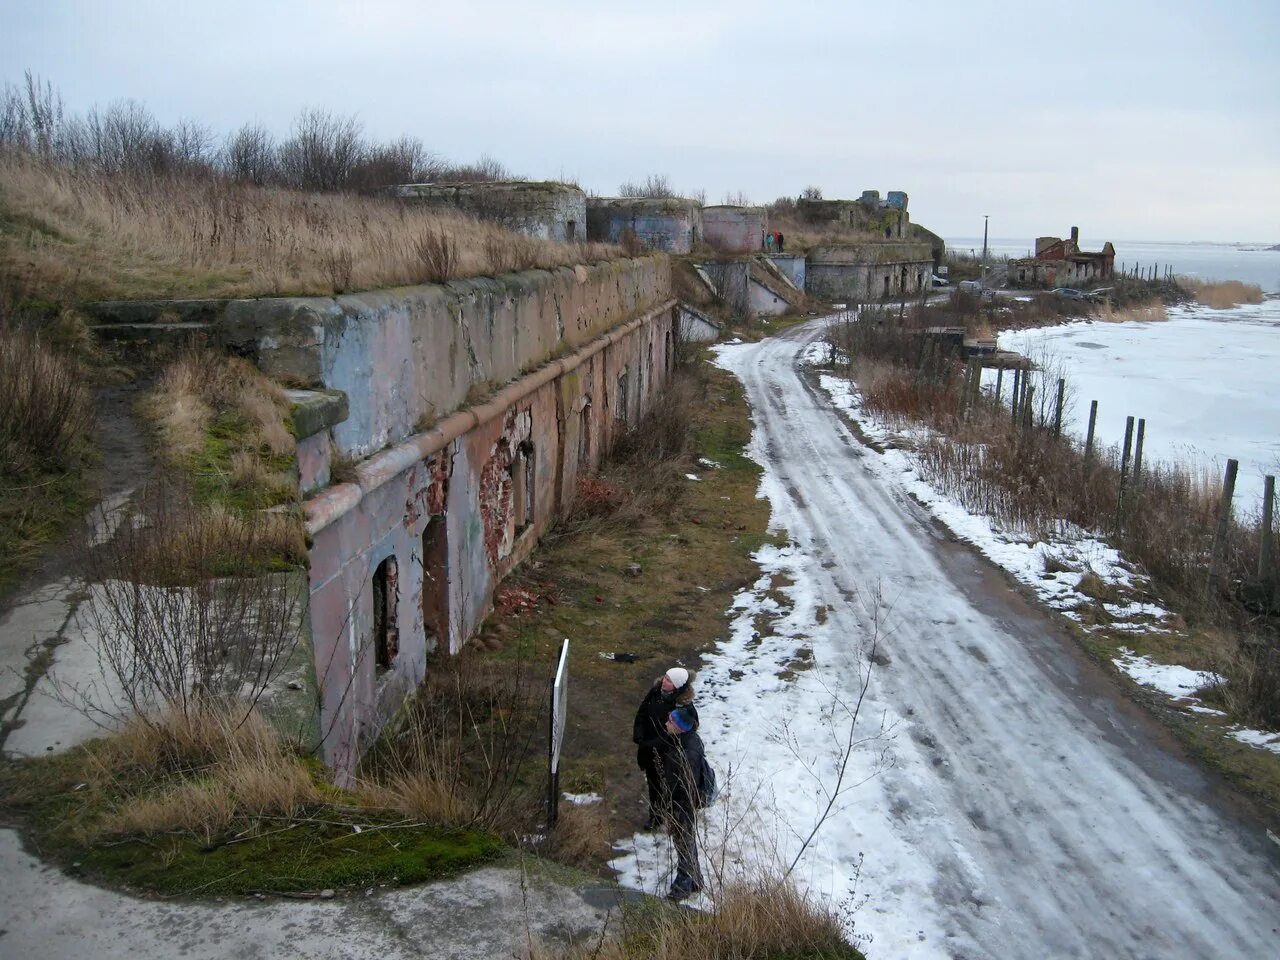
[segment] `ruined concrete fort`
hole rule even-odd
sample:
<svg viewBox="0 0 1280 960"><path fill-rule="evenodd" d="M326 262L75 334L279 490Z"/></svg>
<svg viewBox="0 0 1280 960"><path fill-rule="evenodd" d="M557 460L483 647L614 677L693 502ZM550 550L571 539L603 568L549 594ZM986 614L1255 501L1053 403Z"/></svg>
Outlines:
<svg viewBox="0 0 1280 960"><path fill-rule="evenodd" d="M927 236L911 232L904 193L808 204L802 211L816 223L832 220L857 226L856 242L824 244L806 253L765 251L768 212L760 207L708 206L682 198L588 198L577 187L551 183L415 184L393 188L405 202L455 208L527 234L566 241L603 240L625 243L641 255L570 267L334 296L240 300L98 303L92 310L97 322L153 341L199 328L217 346L253 361L262 371L290 387L298 485L308 547L308 631L314 676L315 740L326 763L346 773L423 682L433 650L458 651L491 611L497 586L573 499L581 474L595 470L613 443L647 413L672 373L678 339L716 339L719 322L673 295L672 260L651 250L687 255L692 275L707 295L745 317L776 314L806 306L806 292L827 299L857 299L913 293L927 286L935 257Z"/></svg>

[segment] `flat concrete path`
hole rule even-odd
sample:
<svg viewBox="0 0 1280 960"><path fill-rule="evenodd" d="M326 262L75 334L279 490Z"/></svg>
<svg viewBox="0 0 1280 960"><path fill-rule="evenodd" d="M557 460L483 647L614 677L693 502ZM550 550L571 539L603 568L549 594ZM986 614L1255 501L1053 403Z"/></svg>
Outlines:
<svg viewBox="0 0 1280 960"><path fill-rule="evenodd" d="M491 960L526 956L529 944L588 942L598 937L606 916L617 901L617 891L607 886L583 889L561 885L531 870L522 885L519 867L486 867L454 880L412 888L341 895L331 900L236 900L228 903L141 900L74 881L23 851L13 830L0 830L0 958L7 960L149 960L155 958L262 960L330 958L337 960L398 960L402 958L457 958L461 960Z"/></svg>

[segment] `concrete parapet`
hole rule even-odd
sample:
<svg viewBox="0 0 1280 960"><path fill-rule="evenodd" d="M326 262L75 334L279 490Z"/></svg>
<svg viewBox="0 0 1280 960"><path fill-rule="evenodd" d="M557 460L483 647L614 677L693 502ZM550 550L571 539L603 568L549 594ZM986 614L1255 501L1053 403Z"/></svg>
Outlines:
<svg viewBox="0 0 1280 960"><path fill-rule="evenodd" d="M359 458L401 440L461 406L476 391L487 392L563 352L570 351L671 296L670 265L664 258L649 257L412 287L320 298L287 298L229 302L218 332L226 347L253 358L263 370L284 380L347 393L351 415L331 431L339 453Z"/></svg>
<svg viewBox="0 0 1280 960"><path fill-rule="evenodd" d="M704 234L708 243L718 251L725 253L750 253L762 251L764 245L764 237L768 223L767 211L762 207L722 206L703 207L702 213Z"/></svg>
<svg viewBox="0 0 1280 960"><path fill-rule="evenodd" d="M495 181L487 182L405 184L390 188L391 194L405 201L440 208L456 209L531 236L567 242L583 241L586 236L586 194L576 186L556 182Z"/></svg>
<svg viewBox="0 0 1280 960"><path fill-rule="evenodd" d="M643 248L678 254L688 253L703 237L702 207L695 200L684 198L587 198L588 240L621 244L630 236Z"/></svg>

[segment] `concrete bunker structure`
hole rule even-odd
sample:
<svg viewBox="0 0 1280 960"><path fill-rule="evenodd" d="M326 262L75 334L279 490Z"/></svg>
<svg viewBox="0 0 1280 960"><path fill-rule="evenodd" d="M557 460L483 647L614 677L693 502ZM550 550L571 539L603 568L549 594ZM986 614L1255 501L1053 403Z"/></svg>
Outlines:
<svg viewBox="0 0 1280 960"><path fill-rule="evenodd" d="M556 515L573 501L580 476L597 468L605 451L643 416L667 382L675 360L678 320L668 260L656 256L331 297L287 298L229 302L218 324L218 341L272 374L309 385L294 396L298 470L309 549L309 620L318 698L320 748L325 761L344 776L422 682L431 650L458 651L492 608L498 584L531 550ZM348 465L342 482L332 480L338 457ZM477 387L489 395L476 403Z"/></svg>
<svg viewBox="0 0 1280 960"><path fill-rule="evenodd" d="M491 181L485 182L407 184L391 187L391 193L404 201L444 209L455 209L534 237L567 242L581 242L586 238L587 210L585 193L578 187L556 182Z"/></svg>
<svg viewBox="0 0 1280 960"><path fill-rule="evenodd" d="M912 296L930 288L935 256L929 243L917 242L869 242L861 244L846 244L819 246L810 251L807 262L807 283L809 292L823 299L833 301L867 301Z"/></svg>
<svg viewBox="0 0 1280 960"><path fill-rule="evenodd" d="M592 198L586 200L587 239L594 241L624 244L630 236L643 248L677 254L688 254L703 238L702 208L695 200L683 198Z"/></svg>
<svg viewBox="0 0 1280 960"><path fill-rule="evenodd" d="M885 199L881 199L878 190L867 190L856 200L829 200L800 198L796 203L797 214L806 222L817 225L836 225L882 240L901 240L912 239L908 207L909 197L904 191L889 191Z"/></svg>
<svg viewBox="0 0 1280 960"><path fill-rule="evenodd" d="M804 304L804 292L790 280L788 276L764 256L701 262L696 266L712 283L718 296L733 313L744 318L779 315Z"/></svg>
<svg viewBox="0 0 1280 960"><path fill-rule="evenodd" d="M722 253L753 253L763 249L768 220L767 210L762 207L720 205L702 207L703 229L707 243Z"/></svg>

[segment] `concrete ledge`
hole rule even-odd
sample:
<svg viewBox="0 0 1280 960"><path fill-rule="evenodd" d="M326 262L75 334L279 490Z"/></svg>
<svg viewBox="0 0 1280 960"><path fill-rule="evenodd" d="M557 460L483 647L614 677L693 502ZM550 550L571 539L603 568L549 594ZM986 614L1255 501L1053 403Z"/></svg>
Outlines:
<svg viewBox="0 0 1280 960"><path fill-rule="evenodd" d="M80 308L91 325L120 324L155 324L159 325L185 323L214 324L220 319L229 301L224 299L191 299L181 300L99 301L83 303Z"/></svg>
<svg viewBox="0 0 1280 960"><path fill-rule="evenodd" d="M334 390L285 390L286 395L292 404L290 413L294 436L300 441L348 419L348 402L345 392Z"/></svg>

